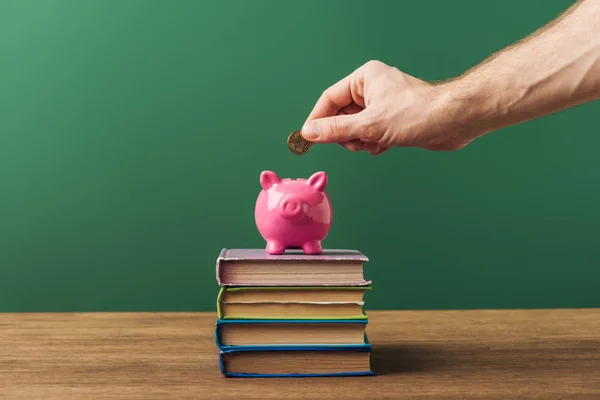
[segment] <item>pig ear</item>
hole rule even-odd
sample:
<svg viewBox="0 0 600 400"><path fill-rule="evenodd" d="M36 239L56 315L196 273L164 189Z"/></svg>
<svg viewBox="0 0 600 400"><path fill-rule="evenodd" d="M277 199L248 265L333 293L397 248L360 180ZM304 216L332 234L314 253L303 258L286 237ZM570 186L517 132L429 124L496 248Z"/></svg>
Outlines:
<svg viewBox="0 0 600 400"><path fill-rule="evenodd" d="M270 171L263 171L260 176L260 183L262 187L264 190L268 190L269 188L275 184L279 183L281 180L278 175L274 172Z"/></svg>
<svg viewBox="0 0 600 400"><path fill-rule="evenodd" d="M317 172L308 178L307 183L309 185L319 191L324 191L326 187L328 182L328 178L326 173L322 171L318 172Z"/></svg>

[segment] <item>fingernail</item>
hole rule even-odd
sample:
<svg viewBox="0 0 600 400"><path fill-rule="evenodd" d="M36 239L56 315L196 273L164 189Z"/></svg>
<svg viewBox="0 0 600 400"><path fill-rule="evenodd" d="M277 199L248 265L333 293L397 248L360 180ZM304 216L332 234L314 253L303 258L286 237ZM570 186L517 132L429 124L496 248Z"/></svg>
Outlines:
<svg viewBox="0 0 600 400"><path fill-rule="evenodd" d="M317 129L317 125L313 123L307 123L302 127L301 131L301 135L306 139L311 140L316 139L319 137L319 133Z"/></svg>

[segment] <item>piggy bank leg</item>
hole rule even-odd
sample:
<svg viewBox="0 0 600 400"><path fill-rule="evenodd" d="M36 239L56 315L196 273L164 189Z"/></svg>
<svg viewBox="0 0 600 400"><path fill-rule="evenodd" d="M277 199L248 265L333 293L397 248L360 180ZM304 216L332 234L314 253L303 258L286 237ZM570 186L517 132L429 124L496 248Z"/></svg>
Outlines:
<svg viewBox="0 0 600 400"><path fill-rule="evenodd" d="M303 244L302 247L304 253L310 255L315 255L322 254L323 250L322 249L321 241L310 241Z"/></svg>
<svg viewBox="0 0 600 400"><path fill-rule="evenodd" d="M284 253L286 248L284 244L280 242L276 241L267 241L266 250L267 253L274 255L279 255Z"/></svg>

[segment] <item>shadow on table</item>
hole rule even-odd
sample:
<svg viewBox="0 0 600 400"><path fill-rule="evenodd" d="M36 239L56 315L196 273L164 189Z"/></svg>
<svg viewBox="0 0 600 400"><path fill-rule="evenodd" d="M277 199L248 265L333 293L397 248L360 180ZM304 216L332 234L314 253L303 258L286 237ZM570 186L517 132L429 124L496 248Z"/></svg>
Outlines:
<svg viewBox="0 0 600 400"><path fill-rule="evenodd" d="M472 373L476 371L519 371L523 373L534 371L539 372L568 373L579 367L583 372L600 368L600 340L593 339L565 340L558 342L543 340L506 345L497 344L493 346L469 343L460 344L456 343L449 344L372 344L371 365L375 375L387 375L439 371L447 371Z"/></svg>
<svg viewBox="0 0 600 400"><path fill-rule="evenodd" d="M447 351L438 348L430 347L423 347L412 345L385 344L373 345L371 357L371 363L373 371L377 375L389 375L397 373L404 373L428 371L443 369L447 367L448 361L444 361Z"/></svg>

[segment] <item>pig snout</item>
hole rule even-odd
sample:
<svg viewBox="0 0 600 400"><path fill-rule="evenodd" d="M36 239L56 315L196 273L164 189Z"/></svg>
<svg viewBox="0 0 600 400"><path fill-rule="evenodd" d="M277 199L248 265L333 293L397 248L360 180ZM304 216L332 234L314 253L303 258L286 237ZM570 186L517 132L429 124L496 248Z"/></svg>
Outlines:
<svg viewBox="0 0 600 400"><path fill-rule="evenodd" d="M303 202L296 197L292 196L285 196L281 201L279 206L279 210L282 216L286 218L291 218L295 217L299 215L303 212Z"/></svg>

